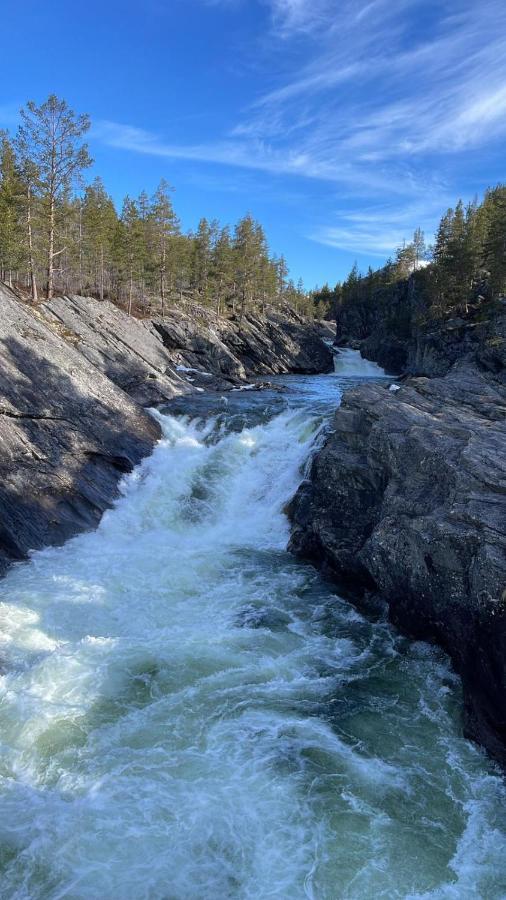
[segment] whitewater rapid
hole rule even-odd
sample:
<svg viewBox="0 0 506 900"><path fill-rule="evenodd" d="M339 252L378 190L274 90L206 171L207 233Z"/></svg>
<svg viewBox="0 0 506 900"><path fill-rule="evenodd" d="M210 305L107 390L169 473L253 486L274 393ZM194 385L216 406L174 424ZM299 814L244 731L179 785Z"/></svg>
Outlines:
<svg viewBox="0 0 506 900"><path fill-rule="evenodd" d="M347 348L340 348L334 355L334 373L348 377L355 377L361 380L371 378L376 378L381 377L385 374L383 369L375 362L361 357L360 352Z"/></svg>
<svg viewBox="0 0 506 900"><path fill-rule="evenodd" d="M121 498L96 531L35 555L29 563L15 567L0 584L0 897L4 900L200 900L443 898L499 900L505 896L506 796L500 775L481 752L461 737L459 683L441 652L400 638L383 619L373 622L362 617L309 567L295 562L285 551L289 531L283 509L303 475L311 450L339 393L339 377L291 380L287 398L238 395L213 416L192 419L158 414L164 433L153 454L123 483ZM355 355L341 374L346 380L368 376Z"/></svg>

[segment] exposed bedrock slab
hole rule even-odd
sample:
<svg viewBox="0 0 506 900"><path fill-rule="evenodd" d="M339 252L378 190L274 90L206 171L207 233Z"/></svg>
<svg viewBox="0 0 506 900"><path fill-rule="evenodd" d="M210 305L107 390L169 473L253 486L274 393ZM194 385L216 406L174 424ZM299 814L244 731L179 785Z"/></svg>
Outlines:
<svg viewBox="0 0 506 900"><path fill-rule="evenodd" d="M87 297L61 297L35 305L23 303L13 292L0 284L0 572L12 561L24 559L30 550L57 543L86 528L94 527L117 494L119 478L150 452L160 433L157 423L142 407L163 404L177 397L191 396L197 390L225 390L263 372L324 371L331 368L332 357L316 328L289 311L258 317L245 317L241 323L218 318L202 308L169 310L163 322L134 319L111 303Z"/></svg>
<svg viewBox="0 0 506 900"><path fill-rule="evenodd" d="M159 436L159 427L153 418L91 363L74 345L45 323L43 313L29 309L17 300L11 292L0 287L0 572L12 561L25 558L29 550L60 542L81 530L95 526L116 495L118 480L148 453Z"/></svg>
<svg viewBox="0 0 506 900"><path fill-rule="evenodd" d="M130 316L110 302L87 297L72 296L55 298L41 305L40 312L50 325L60 326L60 334L75 346L89 362L142 405L154 405L192 391L191 387L176 369L174 361L168 353L160 336L149 320L139 320Z"/></svg>
<svg viewBox="0 0 506 900"><path fill-rule="evenodd" d="M142 405L159 404L201 387L208 390L226 390L255 376L268 374L328 372L332 370L332 354L321 336L321 329L296 315L288 308L280 312L270 309L263 315L246 314L241 320L216 316L209 308L196 306L168 309L163 319L135 319L108 301L99 301L93 298L73 296L56 298L41 305L40 312L50 324L60 325L62 336L73 343L89 361Z"/></svg>
<svg viewBox="0 0 506 900"><path fill-rule="evenodd" d="M179 353L181 361L194 368L206 367L214 376L228 380L241 381L249 377L290 373L311 374L330 372L333 367L333 356L323 338L321 328L301 318L288 308L278 312L270 307L264 314L246 314L242 318L226 319L202 310L200 318L173 309L163 320L155 320L154 325L161 335L165 345L172 354Z"/></svg>
<svg viewBox="0 0 506 900"><path fill-rule="evenodd" d="M500 381L466 361L455 364L445 378L413 378L393 391L380 384L363 385L346 393L324 446L313 462L310 479L301 486L289 509L293 522L291 550L324 566L338 581L381 594L388 602L392 620L412 636L437 640L447 649L464 681L466 733L484 745L502 764L506 762L506 392Z"/></svg>

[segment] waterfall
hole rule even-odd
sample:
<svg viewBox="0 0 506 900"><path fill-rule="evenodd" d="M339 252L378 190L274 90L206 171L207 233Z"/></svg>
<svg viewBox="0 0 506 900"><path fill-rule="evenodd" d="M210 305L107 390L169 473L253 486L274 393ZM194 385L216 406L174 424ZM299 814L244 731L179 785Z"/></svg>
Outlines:
<svg viewBox="0 0 506 900"><path fill-rule="evenodd" d="M334 370L336 375L357 377L362 379L366 378L384 376L385 372L378 364L362 357L359 351L348 348L342 348L337 351L334 356Z"/></svg>
<svg viewBox="0 0 506 900"><path fill-rule="evenodd" d="M0 585L0 742L0 892L3 900L217 900L419 898L501 897L505 839L504 788L492 765L460 735L460 685L442 652L399 637L386 622L366 620L310 567L295 561L285 551L289 528L282 510L297 486L322 420L307 406L287 407L261 423L231 430L226 414L194 420L158 414L164 433L152 456L124 481L121 498L95 531L34 555L30 562L14 567ZM346 350L337 358L344 375L370 376L374 365ZM333 392L334 377L319 381Z"/></svg>

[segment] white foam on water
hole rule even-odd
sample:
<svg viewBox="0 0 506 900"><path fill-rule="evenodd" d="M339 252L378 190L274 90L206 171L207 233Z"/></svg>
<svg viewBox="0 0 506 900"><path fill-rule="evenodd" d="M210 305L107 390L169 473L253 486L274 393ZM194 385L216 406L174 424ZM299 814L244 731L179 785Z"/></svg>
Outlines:
<svg viewBox="0 0 506 900"><path fill-rule="evenodd" d="M361 356L359 351L348 348L341 348L334 354L334 374L342 376L365 378L373 377L377 378L386 375L385 371L376 363Z"/></svg>
<svg viewBox="0 0 506 900"><path fill-rule="evenodd" d="M284 551L289 531L283 509L299 480L318 427L305 410L287 411L262 425L227 434L213 422L195 422L158 415L165 434L153 453L124 483L122 498L96 531L35 555L29 564L15 567L0 584L0 654L5 670L0 680L0 863L2 900L170 900L387 898L415 896L500 898L504 847L503 786L489 763L459 735L457 684L441 655L423 645L406 646L385 623L369 624L305 566L297 564Z"/></svg>

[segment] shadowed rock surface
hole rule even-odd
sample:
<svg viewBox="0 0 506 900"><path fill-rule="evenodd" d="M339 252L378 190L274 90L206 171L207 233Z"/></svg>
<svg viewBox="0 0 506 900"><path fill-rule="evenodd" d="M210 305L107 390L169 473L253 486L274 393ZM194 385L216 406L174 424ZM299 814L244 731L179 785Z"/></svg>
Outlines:
<svg viewBox="0 0 506 900"><path fill-rule="evenodd" d="M27 309L6 289L0 288L0 351L1 357L0 404L0 572L12 561L25 558L29 550L61 542L81 530L95 526L116 495L118 479L149 453L160 432L155 420L88 361L73 345L47 326L37 313Z"/></svg>
<svg viewBox="0 0 506 900"><path fill-rule="evenodd" d="M249 377L290 373L297 374L318 374L332 371L333 365L332 353L323 341L320 328L299 317L288 307L280 313L270 309L263 315L247 314L240 320L219 318L210 311L201 309L199 318L173 310L162 320L155 320L153 326L159 332L167 349L182 364L197 371L202 368L217 378L234 383L243 381Z"/></svg>
<svg viewBox="0 0 506 900"><path fill-rule="evenodd" d="M0 284L0 573L12 561L24 559L30 550L63 541L81 530L96 526L102 514L115 498L119 479L149 453L160 434L159 425L142 407L156 405L203 390L225 390L244 383L249 375L285 371L325 371L331 367L332 357L315 328L291 313L260 318L246 317L241 325L213 317L210 312L196 307L191 315L171 310L162 323L132 318L109 302L74 296L53 299L33 307L20 301L13 292Z"/></svg>
<svg viewBox="0 0 506 900"><path fill-rule="evenodd" d="M328 372L332 370L332 354L322 339L319 328L300 318L288 308L281 313L270 310L264 315L245 315L241 321L219 317L209 309L192 304L189 312L182 309L169 309L164 319L140 320L130 317L109 301L99 301L93 298L73 296L56 298L41 305L39 310L49 323L60 326L62 335L74 344L89 361L142 405L160 404L201 387L207 390L226 390L246 382L249 377L268 374Z"/></svg>
<svg viewBox="0 0 506 900"><path fill-rule="evenodd" d="M380 384L363 385L346 393L323 448L314 460L309 481L301 486L289 509L293 524L291 548L297 555L316 561L343 584L381 595L388 603L392 620L411 636L439 641L451 656L464 684L466 733L484 745L494 757L506 765L506 391L504 385L504 319L482 326L482 337L470 352L461 345L462 360L446 366L446 377L408 379L395 392Z"/></svg>
<svg viewBox="0 0 506 900"><path fill-rule="evenodd" d="M247 314L241 323L227 323L221 334L222 339L236 354L244 365L247 375L291 374L318 374L333 371L333 355L322 339L318 327L310 325L287 308L283 314L273 311L266 316Z"/></svg>

